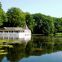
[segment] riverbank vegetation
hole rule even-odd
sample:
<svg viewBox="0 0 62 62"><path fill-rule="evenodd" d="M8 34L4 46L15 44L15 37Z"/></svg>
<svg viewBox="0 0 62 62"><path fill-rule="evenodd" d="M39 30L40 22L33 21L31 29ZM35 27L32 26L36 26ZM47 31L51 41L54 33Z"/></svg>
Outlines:
<svg viewBox="0 0 62 62"><path fill-rule="evenodd" d="M62 18L53 17L49 16L39 13L31 14L27 12L22 12L24 11L20 10L20 8L13 7L7 10L7 12L6 12L2 9L2 5L0 1L0 28L5 27L21 27L25 28L26 24L30 30L31 30L33 34L37 34L48 35L60 33L62 32Z"/></svg>

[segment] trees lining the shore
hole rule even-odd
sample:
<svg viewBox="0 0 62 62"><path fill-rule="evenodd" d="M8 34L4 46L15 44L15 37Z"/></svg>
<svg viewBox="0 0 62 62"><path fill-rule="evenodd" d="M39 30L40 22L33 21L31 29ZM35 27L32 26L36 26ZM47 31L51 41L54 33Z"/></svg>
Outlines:
<svg viewBox="0 0 62 62"><path fill-rule="evenodd" d="M18 8L14 7L13 7L9 9L8 10L6 13L3 11L1 1L0 3L0 27L25 27L26 25L27 23L27 25L34 35L35 34L44 34L42 35L54 34L58 32L62 32L62 18L58 18L44 15L44 14L39 13L33 14L27 13L29 12L24 12Z"/></svg>

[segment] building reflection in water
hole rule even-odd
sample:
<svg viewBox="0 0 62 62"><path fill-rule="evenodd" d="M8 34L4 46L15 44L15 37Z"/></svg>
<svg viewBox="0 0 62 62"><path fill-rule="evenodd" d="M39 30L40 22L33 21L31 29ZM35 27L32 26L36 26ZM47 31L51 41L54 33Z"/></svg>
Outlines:
<svg viewBox="0 0 62 62"><path fill-rule="evenodd" d="M8 42L7 44L5 43L2 45L0 45L1 46L0 49L1 52L0 57L0 61L4 60L5 57L7 62L9 61L12 62L17 62L22 60L20 59L27 58L30 56L34 56L32 55L37 56L39 56L44 54L48 54L59 51L62 51L62 45L61 41L62 39L57 37L34 37L36 36L32 37L32 39L27 42L26 43L23 39L22 42L23 43L19 43L21 40L20 41L19 39L17 43L16 41L18 40L15 40L15 41L13 40L12 42ZM13 42L13 41L14 41L14 44ZM59 43L58 44L58 42L59 42Z"/></svg>

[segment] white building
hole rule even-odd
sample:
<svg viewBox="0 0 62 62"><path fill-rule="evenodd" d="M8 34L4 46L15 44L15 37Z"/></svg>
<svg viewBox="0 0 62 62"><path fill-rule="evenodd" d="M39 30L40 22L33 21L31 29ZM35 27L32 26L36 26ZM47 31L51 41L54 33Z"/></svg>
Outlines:
<svg viewBox="0 0 62 62"><path fill-rule="evenodd" d="M25 29L18 27L8 27L0 28L0 38L6 39L4 38L9 39L23 39L25 40L29 39L27 40L31 39L31 32L28 28L27 25Z"/></svg>

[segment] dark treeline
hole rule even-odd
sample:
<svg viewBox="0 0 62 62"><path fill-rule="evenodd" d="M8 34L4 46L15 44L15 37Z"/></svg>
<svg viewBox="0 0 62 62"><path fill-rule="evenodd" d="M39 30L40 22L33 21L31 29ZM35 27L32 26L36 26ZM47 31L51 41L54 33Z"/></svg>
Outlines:
<svg viewBox="0 0 62 62"><path fill-rule="evenodd" d="M7 10L6 14L2 8L2 4L0 2L0 27L21 27L25 28L26 24L32 32L34 34L41 34L45 35L54 34L60 32L62 32L62 18L58 18L44 15L44 14L39 13L33 14L27 13L29 12L24 12L18 8L14 7L11 8Z"/></svg>

